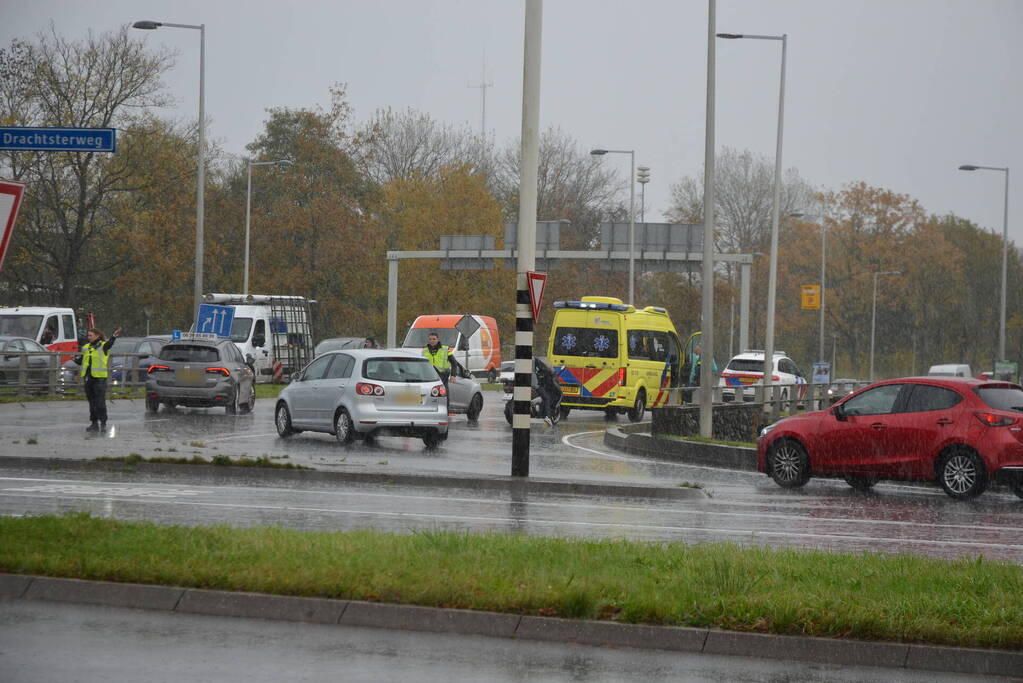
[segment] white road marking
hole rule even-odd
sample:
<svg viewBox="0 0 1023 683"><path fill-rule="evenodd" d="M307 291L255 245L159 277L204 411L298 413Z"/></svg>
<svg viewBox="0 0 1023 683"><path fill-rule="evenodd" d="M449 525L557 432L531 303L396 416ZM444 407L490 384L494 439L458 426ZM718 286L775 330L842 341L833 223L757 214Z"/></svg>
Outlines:
<svg viewBox="0 0 1023 683"><path fill-rule="evenodd" d="M264 438L270 436L278 436L276 430L275 432L256 434L243 434L210 438L202 439L206 442L214 442L237 439L243 439Z"/></svg>

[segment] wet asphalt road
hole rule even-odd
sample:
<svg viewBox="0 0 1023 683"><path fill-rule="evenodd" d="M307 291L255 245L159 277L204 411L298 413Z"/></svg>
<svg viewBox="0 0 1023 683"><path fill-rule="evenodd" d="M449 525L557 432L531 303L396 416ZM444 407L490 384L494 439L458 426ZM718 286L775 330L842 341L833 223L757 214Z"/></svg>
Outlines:
<svg viewBox="0 0 1023 683"><path fill-rule="evenodd" d="M218 483L212 477L168 476L126 479L119 475L0 470L0 514L12 515L87 510L98 515L172 523L270 524L313 529L371 528L403 532L415 529L445 529L684 542L727 541L741 544L910 553L943 557L990 557L1023 564L1023 502L1004 489L993 489L969 504L953 501L936 488L882 483L871 494L856 493L838 480L813 480L800 491L782 490L762 474L670 463L617 453L603 445L604 418L598 413L574 413L554 429L534 420L530 476L600 482L625 482L676 486L684 482L700 485L710 496L682 501L644 500L543 494L515 497L508 493L470 489L346 484L269 484L265 481ZM338 446L330 435L305 433L280 440L273 429L272 401L260 401L253 416L227 416L220 410L180 410L147 416L140 401L116 400L111 406L107 433L86 435L83 402L0 404L0 451L5 455L76 458L127 455L189 457L266 457L325 470L439 474L510 474L510 429L502 416L500 394L487 391L484 413L475 427L456 415L449 440L439 450L427 451L420 440L382 437L375 445Z"/></svg>
<svg viewBox="0 0 1023 683"><path fill-rule="evenodd" d="M0 599L0 679L8 683L35 683L39 681L75 681L80 683L194 681L237 681L243 683L294 681L324 681L373 682L398 681L579 683L653 683L658 681L716 683L895 683L954 682L993 680L987 677L894 669L844 666L720 656L696 653L610 648L496 638L191 615L72 604Z"/></svg>

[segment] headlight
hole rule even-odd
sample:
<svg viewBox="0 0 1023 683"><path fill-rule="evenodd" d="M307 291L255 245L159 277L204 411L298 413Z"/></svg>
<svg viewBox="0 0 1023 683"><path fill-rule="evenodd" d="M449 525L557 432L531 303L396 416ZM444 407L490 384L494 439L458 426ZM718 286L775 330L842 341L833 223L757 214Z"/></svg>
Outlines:
<svg viewBox="0 0 1023 683"><path fill-rule="evenodd" d="M779 424L778 422L766 425L760 430L759 435L759 439L764 437Z"/></svg>

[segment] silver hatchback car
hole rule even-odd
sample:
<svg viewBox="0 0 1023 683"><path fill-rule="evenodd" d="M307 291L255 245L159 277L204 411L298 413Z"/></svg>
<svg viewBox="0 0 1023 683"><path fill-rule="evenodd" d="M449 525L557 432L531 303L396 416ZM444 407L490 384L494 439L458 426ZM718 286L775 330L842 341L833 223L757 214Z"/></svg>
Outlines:
<svg viewBox="0 0 1023 683"><path fill-rule="evenodd" d="M447 393L432 365L423 357L392 350L355 349L325 353L308 364L280 394L275 411L277 433L283 438L305 430L333 433L340 443L349 444L356 438L371 438L377 435L411 436L422 438L427 448L433 448L446 438L449 424Z"/></svg>

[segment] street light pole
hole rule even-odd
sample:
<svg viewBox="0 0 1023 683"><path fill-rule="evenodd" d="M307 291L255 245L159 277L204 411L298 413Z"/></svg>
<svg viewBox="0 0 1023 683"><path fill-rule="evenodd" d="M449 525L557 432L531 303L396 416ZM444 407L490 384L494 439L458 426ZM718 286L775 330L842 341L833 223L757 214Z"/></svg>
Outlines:
<svg viewBox="0 0 1023 683"><path fill-rule="evenodd" d="M987 170L1001 171L1005 173L1004 209L1003 216L1003 240L1001 282L1000 323L997 361L1006 361L1005 347L1006 343L1006 316L1007 294L1007 259L1008 241L1007 236L1008 216L1009 178L1009 168L973 165L961 165L958 169L964 171Z"/></svg>
<svg viewBox="0 0 1023 683"><path fill-rule="evenodd" d="M877 284L878 276L883 275L900 275L901 271L880 271L873 273L873 287L872 310L871 336L870 359L870 370L869 379L872 383L874 380L874 365L875 343L876 313Z"/></svg>
<svg viewBox="0 0 1023 683"><path fill-rule="evenodd" d="M637 174L636 181L641 184L641 203L640 222L645 223L645 185L650 181L650 168L645 166L640 166L636 168Z"/></svg>
<svg viewBox="0 0 1023 683"><path fill-rule="evenodd" d="M243 294L248 296L249 292L250 237L251 192L252 167L270 165L281 167L291 166L292 162L288 160L282 160L259 162L253 162L250 158L247 161L247 187L246 210L244 263Z"/></svg>
<svg viewBox="0 0 1023 683"><path fill-rule="evenodd" d="M763 379L765 398L769 395L773 371L774 337L777 279L777 259L779 224L784 107L785 80L787 52L787 33L779 36L719 33L717 37L728 39L748 39L780 41L782 46L776 146L774 189L774 197L769 265L768 299Z"/></svg>
<svg viewBox="0 0 1023 683"><path fill-rule="evenodd" d="M133 23L133 27L138 29L153 30L162 27L193 29L200 30L200 80L199 103L198 138L197 206L195 260L195 276L193 313L198 320L198 311L203 295L204 245L204 229L205 137L204 95L205 91L205 24L191 25L144 20Z"/></svg>
<svg viewBox="0 0 1023 683"><path fill-rule="evenodd" d="M627 303L634 303L634 241L635 233L634 210L634 192L636 179L635 166L635 155L634 150L622 150L594 149L589 153L596 156L601 156L611 153L630 154L630 199L629 222L629 298Z"/></svg>

